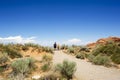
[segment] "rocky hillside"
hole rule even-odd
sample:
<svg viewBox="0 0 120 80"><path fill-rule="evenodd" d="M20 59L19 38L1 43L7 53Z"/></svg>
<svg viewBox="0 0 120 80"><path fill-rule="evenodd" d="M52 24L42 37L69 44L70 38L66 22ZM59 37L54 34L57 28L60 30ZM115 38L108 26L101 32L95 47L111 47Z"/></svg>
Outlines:
<svg viewBox="0 0 120 80"><path fill-rule="evenodd" d="M107 38L102 38L93 43L91 43L87 44L87 47L92 48L94 48L96 45L101 44L107 44L109 42L113 42L120 43L120 37L109 37Z"/></svg>

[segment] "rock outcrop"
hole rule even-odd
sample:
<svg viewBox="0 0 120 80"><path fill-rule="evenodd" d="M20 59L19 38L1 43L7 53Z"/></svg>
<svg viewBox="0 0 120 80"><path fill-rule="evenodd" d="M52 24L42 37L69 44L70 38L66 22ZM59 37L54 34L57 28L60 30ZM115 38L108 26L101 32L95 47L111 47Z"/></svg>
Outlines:
<svg viewBox="0 0 120 80"><path fill-rule="evenodd" d="M120 38L118 37L110 37L106 38L102 38L93 43L91 43L87 44L87 47L90 48L94 48L96 45L101 44L106 44L111 41L114 42L120 42Z"/></svg>

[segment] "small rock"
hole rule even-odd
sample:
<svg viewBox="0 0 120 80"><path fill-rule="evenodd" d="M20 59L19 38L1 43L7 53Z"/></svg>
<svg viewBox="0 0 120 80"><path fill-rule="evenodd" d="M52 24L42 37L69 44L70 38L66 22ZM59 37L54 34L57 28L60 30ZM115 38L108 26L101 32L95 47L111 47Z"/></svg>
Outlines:
<svg viewBox="0 0 120 80"><path fill-rule="evenodd" d="M37 80L41 78L41 76L39 75L36 75L32 76L32 78L33 80Z"/></svg>

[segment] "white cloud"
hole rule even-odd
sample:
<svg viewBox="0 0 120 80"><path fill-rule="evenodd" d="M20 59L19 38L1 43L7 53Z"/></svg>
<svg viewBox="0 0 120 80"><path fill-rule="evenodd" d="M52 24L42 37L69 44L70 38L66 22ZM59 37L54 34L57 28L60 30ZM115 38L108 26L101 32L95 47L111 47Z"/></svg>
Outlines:
<svg viewBox="0 0 120 80"><path fill-rule="evenodd" d="M11 36L7 37L3 37L5 38L1 37L0 38L0 42L3 43L34 43L35 41L35 37L24 38L20 36Z"/></svg>
<svg viewBox="0 0 120 80"><path fill-rule="evenodd" d="M40 41L42 40L37 40L36 37L31 37L25 38L21 36L11 36L7 37L0 37L0 43L23 43L21 44L28 43L35 43L45 46L53 46L53 45L55 41L53 40L46 40ZM75 38L72 39L60 41L56 41L57 43L61 45L63 44L70 45L74 45L72 44L77 45L85 45L90 42L85 41L81 41L81 39Z"/></svg>
<svg viewBox="0 0 120 80"><path fill-rule="evenodd" d="M50 40L46 41L47 40L41 41L40 40L35 43L42 45L43 46L53 46L54 43L55 42Z"/></svg>
<svg viewBox="0 0 120 80"><path fill-rule="evenodd" d="M68 41L68 42L73 43L80 43L82 41L80 39L74 38L69 40Z"/></svg>
<svg viewBox="0 0 120 80"><path fill-rule="evenodd" d="M71 39L61 42L61 44L72 45L81 45L81 41L82 42L80 39L74 38L72 39Z"/></svg>

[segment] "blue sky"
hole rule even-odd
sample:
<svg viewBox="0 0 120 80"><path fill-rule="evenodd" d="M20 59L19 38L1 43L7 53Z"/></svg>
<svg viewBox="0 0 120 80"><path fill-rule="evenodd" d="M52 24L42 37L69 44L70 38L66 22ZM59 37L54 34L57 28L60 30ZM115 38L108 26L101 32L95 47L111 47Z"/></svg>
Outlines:
<svg viewBox="0 0 120 80"><path fill-rule="evenodd" d="M80 42L79 44L85 43L97 40L98 39L103 37L116 36L120 37L120 1L118 0L0 0L0 39L9 38L11 35L14 39L14 37L18 37L24 39L23 41L31 37L37 37L34 40L41 43L48 44L54 42L54 41L59 42L67 43L68 40L68 42L72 42L71 40Z"/></svg>

